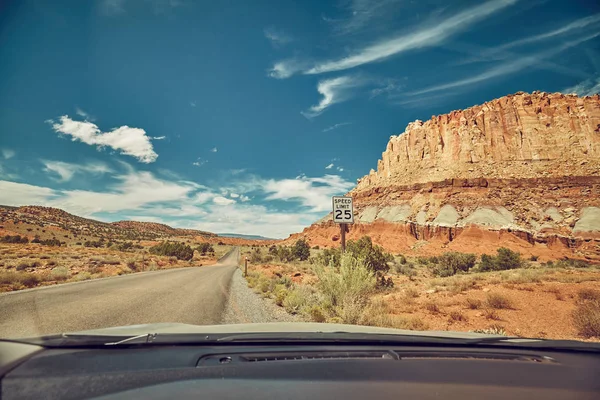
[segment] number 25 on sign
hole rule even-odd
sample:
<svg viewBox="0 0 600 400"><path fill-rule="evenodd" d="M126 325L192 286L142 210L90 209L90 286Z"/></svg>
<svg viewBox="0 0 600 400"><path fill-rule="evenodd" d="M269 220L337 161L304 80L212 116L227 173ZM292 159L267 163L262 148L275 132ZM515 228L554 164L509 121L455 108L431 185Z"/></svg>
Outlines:
<svg viewBox="0 0 600 400"><path fill-rule="evenodd" d="M333 219L334 223L346 224L350 224L354 223L353 212L353 202L352 197L344 196L333 196L332 200L333 204Z"/></svg>

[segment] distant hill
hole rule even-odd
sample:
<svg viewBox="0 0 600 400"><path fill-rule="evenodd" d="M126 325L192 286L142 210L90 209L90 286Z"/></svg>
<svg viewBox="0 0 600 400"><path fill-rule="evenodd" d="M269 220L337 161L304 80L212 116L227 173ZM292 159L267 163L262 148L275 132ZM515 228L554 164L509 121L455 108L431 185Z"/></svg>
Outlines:
<svg viewBox="0 0 600 400"><path fill-rule="evenodd" d="M216 238L217 234L198 230L173 228L167 225L157 223L130 221L123 221L108 223L80 217L57 208L37 206L28 206L16 207L0 205L0 223L9 224L14 227L23 226L31 226L46 227L66 231L76 235L90 236L100 238L112 239L135 240L141 239L151 240L177 236L202 236L206 238ZM4 229L9 230L9 226L2 225ZM34 232L30 228L28 232Z"/></svg>
<svg viewBox="0 0 600 400"><path fill-rule="evenodd" d="M269 238L257 235L249 235L230 233L219 233L218 236L221 237L235 238L253 240L276 240L278 239Z"/></svg>

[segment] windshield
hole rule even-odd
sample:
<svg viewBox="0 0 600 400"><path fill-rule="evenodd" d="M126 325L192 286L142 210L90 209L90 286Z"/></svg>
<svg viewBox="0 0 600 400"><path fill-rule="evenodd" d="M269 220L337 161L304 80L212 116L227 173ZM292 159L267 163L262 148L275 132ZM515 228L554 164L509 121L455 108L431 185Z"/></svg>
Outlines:
<svg viewBox="0 0 600 400"><path fill-rule="evenodd" d="M3 2L0 12L0 338L26 339L65 333L137 336L163 332L192 334L262 332L350 332L352 325L375 335L382 327L397 335L472 337L476 333L528 338L600 341L600 5L594 2L493 0L452 2L387 0L277 1L97 0L93 1Z"/></svg>

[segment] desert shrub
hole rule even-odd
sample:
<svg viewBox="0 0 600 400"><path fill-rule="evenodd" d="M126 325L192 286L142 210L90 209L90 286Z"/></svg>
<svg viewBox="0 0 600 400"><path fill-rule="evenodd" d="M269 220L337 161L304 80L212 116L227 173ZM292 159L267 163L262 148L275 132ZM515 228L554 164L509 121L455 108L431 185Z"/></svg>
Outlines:
<svg viewBox="0 0 600 400"><path fill-rule="evenodd" d="M358 259L350 254L344 254L341 259L341 265L338 272L333 265L326 267L318 266L315 270L319 279L317 286L321 292L326 303L330 305L335 315L340 316L345 323L356 323L359 318L361 313L376 285L376 279L374 274L361 259Z"/></svg>
<svg viewBox="0 0 600 400"><path fill-rule="evenodd" d="M382 247L373 244L371 238L368 236L363 236L362 238L356 241L349 241L346 248L347 253L356 259L360 259L367 267L377 275L383 274L389 271L389 267L388 263L393 261L394 259L393 255L384 251Z"/></svg>
<svg viewBox="0 0 600 400"><path fill-rule="evenodd" d="M518 253L506 248L498 248L496 256L484 255L481 256L481 260L478 267L478 270L483 272L488 271L492 271L507 270L521 268L525 266L525 261L521 257L520 253Z"/></svg>
<svg viewBox="0 0 600 400"><path fill-rule="evenodd" d="M491 308L488 308L484 310L484 315L487 319L494 320L500 320L500 317L496 310Z"/></svg>
<svg viewBox="0 0 600 400"><path fill-rule="evenodd" d="M29 242L28 238L24 236L22 237L19 235L13 235L15 236L9 235L7 235L0 238L0 242L3 243L24 244L30 243Z"/></svg>
<svg viewBox="0 0 600 400"><path fill-rule="evenodd" d="M295 242L295 243L291 250L293 257L301 261L304 261L308 259L310 255L310 247L308 243L305 239L300 239Z"/></svg>
<svg viewBox="0 0 600 400"><path fill-rule="evenodd" d="M22 271L28 268L29 268L29 263L25 261L24 262L20 262L20 263L16 265L16 270L18 271Z"/></svg>
<svg viewBox="0 0 600 400"><path fill-rule="evenodd" d="M340 266L341 253L340 249L335 248L329 249L325 248L321 253L316 256L316 262L324 266L332 265L338 267Z"/></svg>
<svg viewBox="0 0 600 400"><path fill-rule="evenodd" d="M127 267L134 271L134 272L138 270L138 267L136 263L137 260L135 259L128 259L126 262Z"/></svg>
<svg viewBox="0 0 600 400"><path fill-rule="evenodd" d="M556 268L589 268L593 266L589 263L583 260L570 259L566 258L568 259L564 259L556 261L553 266Z"/></svg>
<svg viewBox="0 0 600 400"><path fill-rule="evenodd" d="M58 239L52 238L53 239L40 240L39 243L46 246L54 246L59 247L63 244Z"/></svg>
<svg viewBox="0 0 600 400"><path fill-rule="evenodd" d="M596 301L600 302L600 291L592 289L586 288L582 288L584 289L580 289L577 293L578 299L580 301L588 301L586 300Z"/></svg>
<svg viewBox="0 0 600 400"><path fill-rule="evenodd" d="M283 303L288 293L288 289L283 285L279 284L275 286L274 291L274 297L275 303L279 306L283 306Z"/></svg>
<svg viewBox="0 0 600 400"><path fill-rule="evenodd" d="M84 246L87 247L97 248L104 247L104 241L100 240L96 241L89 241L89 240L84 242Z"/></svg>
<svg viewBox="0 0 600 400"><path fill-rule="evenodd" d="M460 272L467 272L475 265L476 257L474 254L468 254L456 252L446 252L437 258L437 263L432 263L431 270L434 275L442 277L448 277Z"/></svg>
<svg viewBox="0 0 600 400"><path fill-rule="evenodd" d="M298 313L303 306L307 304L312 297L310 290L304 286L296 286L288 292L284 299L282 303L284 308L290 313L294 314Z"/></svg>
<svg viewBox="0 0 600 400"><path fill-rule="evenodd" d="M506 332L504 328L500 325L491 325L490 327L483 329L478 329L473 331L473 332L493 335L499 335L506 336Z"/></svg>
<svg viewBox="0 0 600 400"><path fill-rule="evenodd" d="M38 284L42 280L38 275L30 273L19 272L9 271L0 271L0 284L19 284L28 287L32 287Z"/></svg>
<svg viewBox="0 0 600 400"><path fill-rule="evenodd" d="M573 312L572 316L574 325L577 330L578 334L584 337L600 337L600 300L596 299L597 300L586 300L579 303Z"/></svg>
<svg viewBox="0 0 600 400"><path fill-rule="evenodd" d="M321 249L320 248L320 246L316 245L312 247L312 249L317 250Z"/></svg>
<svg viewBox="0 0 600 400"><path fill-rule="evenodd" d="M255 264L262 263L263 261L263 257L260 249L258 248L256 248L251 252L249 260L250 262Z"/></svg>
<svg viewBox="0 0 600 400"><path fill-rule="evenodd" d="M205 255L207 253L213 253L215 252L213 247L212 244L205 242L203 242L198 245L195 250L199 252L201 255Z"/></svg>
<svg viewBox="0 0 600 400"><path fill-rule="evenodd" d="M439 307L436 302L430 301L426 303L425 304L425 309L430 312L433 313L439 313L440 311Z"/></svg>
<svg viewBox="0 0 600 400"><path fill-rule="evenodd" d="M407 260L405 256L401 254L398 254L396 258L396 261L400 264L406 264L407 262Z"/></svg>
<svg viewBox="0 0 600 400"><path fill-rule="evenodd" d="M477 309L481 308L482 304L482 301L474 298L467 298L465 302L466 302L466 304L467 308L472 309Z"/></svg>
<svg viewBox="0 0 600 400"><path fill-rule="evenodd" d="M454 322L465 321L467 320L465 316L459 311L453 310L455 311L451 311L449 315L449 320Z"/></svg>
<svg viewBox="0 0 600 400"><path fill-rule="evenodd" d="M487 306L493 309L511 309L512 305L511 301L507 297L497 293L489 293L486 299Z"/></svg>
<svg viewBox="0 0 600 400"><path fill-rule="evenodd" d="M178 259L190 261L193 257L193 251L191 247L182 243L178 242L172 242L166 241L154 246L150 248L150 253L160 255L174 257Z"/></svg>
<svg viewBox="0 0 600 400"><path fill-rule="evenodd" d="M538 261L539 256L535 255L533 255L530 257L530 261Z"/></svg>
<svg viewBox="0 0 600 400"><path fill-rule="evenodd" d="M321 306L316 304L312 304L312 305L305 306L302 311L303 314L307 315L310 319L311 321L320 323L325 322L327 321L326 313Z"/></svg>
<svg viewBox="0 0 600 400"><path fill-rule="evenodd" d="M85 271L81 271L73 277L73 280L78 281L82 281L89 280L91 279L91 275L89 272Z"/></svg>
<svg viewBox="0 0 600 400"><path fill-rule="evenodd" d="M61 281L67 280L70 276L70 272L68 268L64 267L54 267L50 273L50 277L52 280Z"/></svg>

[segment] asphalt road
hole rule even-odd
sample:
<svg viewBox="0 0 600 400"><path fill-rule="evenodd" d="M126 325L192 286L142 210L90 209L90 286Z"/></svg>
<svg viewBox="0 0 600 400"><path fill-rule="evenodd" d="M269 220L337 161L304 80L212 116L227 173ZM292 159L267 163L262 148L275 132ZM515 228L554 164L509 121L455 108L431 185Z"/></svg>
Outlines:
<svg viewBox="0 0 600 400"><path fill-rule="evenodd" d="M214 266L193 267L140 273L96 280L65 284L0 295L0 338L17 338L126 325L165 322L176 322L192 324L219 324L225 308L232 276L237 266L238 250L236 249Z"/></svg>

